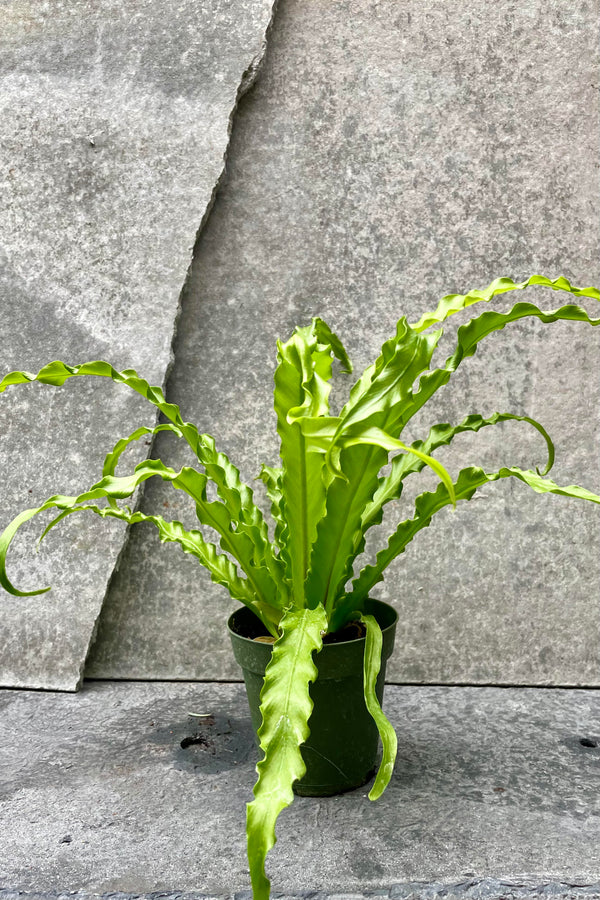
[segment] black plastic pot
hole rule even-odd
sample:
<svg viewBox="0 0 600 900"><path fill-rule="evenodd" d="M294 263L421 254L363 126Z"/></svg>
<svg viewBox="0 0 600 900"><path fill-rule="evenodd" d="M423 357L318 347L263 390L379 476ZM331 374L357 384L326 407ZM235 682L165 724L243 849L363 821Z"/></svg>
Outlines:
<svg viewBox="0 0 600 900"><path fill-rule="evenodd" d="M377 760L378 742L377 728L365 705L363 687L363 664L365 637L344 642L324 644L322 650L314 657L318 671L317 680L309 687L314 706L309 723L310 737L302 747L302 754L307 770L305 776L293 786L296 794L308 796L328 796L350 790L366 783L373 774ZM254 637L264 633L264 627L248 608L242 607L230 617L228 624L235 657L243 672L253 725L256 733L261 723L260 696L266 667L272 653L272 645L255 641ZM393 650L397 613L391 606L380 601L368 600L364 611L375 616L383 632L382 662L376 686L377 697L382 703L386 663Z"/></svg>

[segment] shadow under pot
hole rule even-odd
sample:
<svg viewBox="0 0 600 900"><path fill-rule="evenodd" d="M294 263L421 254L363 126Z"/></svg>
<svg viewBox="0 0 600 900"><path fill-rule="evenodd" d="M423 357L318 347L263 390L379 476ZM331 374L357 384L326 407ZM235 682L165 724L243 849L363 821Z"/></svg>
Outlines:
<svg viewBox="0 0 600 900"><path fill-rule="evenodd" d="M306 796L328 796L354 789L366 783L374 773L377 761L379 740L376 726L366 707L363 688L364 635L345 639L348 631L329 636L329 640L314 657L318 672L317 680L310 685L310 693L314 706L309 722L310 736L300 750L307 770L305 776L294 784L294 793ZM230 617L228 624L234 655L243 672L255 735L261 725L260 697L265 671L272 653L272 644L254 640L266 635L265 627L248 608L242 607ZM383 699L386 663L392 653L398 615L392 606L376 600L368 600L365 605L365 613L374 615L383 633L382 660L375 691L381 704Z"/></svg>

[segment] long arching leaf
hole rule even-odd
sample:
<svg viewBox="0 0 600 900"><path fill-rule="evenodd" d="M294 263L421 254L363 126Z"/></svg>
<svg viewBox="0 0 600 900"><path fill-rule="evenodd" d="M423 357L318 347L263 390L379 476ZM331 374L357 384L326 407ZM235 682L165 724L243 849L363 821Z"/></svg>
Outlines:
<svg viewBox="0 0 600 900"><path fill-rule="evenodd" d="M277 611L283 609L283 600L264 565L256 562L254 545L246 533L232 528L229 511L221 501L208 501L206 494L207 475L186 466L178 472L166 466L159 460L146 460L138 465L131 476L106 476L89 490L79 495L72 503L59 505L53 497L49 504L63 509L101 499L124 499L131 496L140 484L152 477L157 476L189 495L194 501L199 521L215 529L220 536L221 547L236 559L246 574L254 603L267 610L271 621L276 621L280 615ZM5 549L0 538L0 550L6 551L14 533L14 528L10 534ZM41 506L38 511L48 507Z"/></svg>
<svg viewBox="0 0 600 900"><path fill-rule="evenodd" d="M361 604L375 585L383 579L385 571L391 562L403 552L418 532L429 525L435 513L451 503L450 498L444 485L440 484L434 492L425 492L415 499L415 516L401 523L388 541L387 546L378 553L375 564L366 566L352 585L352 589L340 605L339 616L346 610L360 608ZM455 484L455 495L457 500L470 500L477 489L485 484L509 477L517 478L539 493L553 493L569 497L600 503L600 496L576 485L571 485L562 487L535 472L521 469L517 467L503 467L497 472L487 474L479 467L467 467L461 471Z"/></svg>
<svg viewBox="0 0 600 900"><path fill-rule="evenodd" d="M120 439L106 456L103 464L102 473L103 476L114 475L118 464L123 453L130 444L148 435L154 435L160 432L169 431L179 437L183 437L181 430L171 423L164 423L153 427L142 426L137 429L127 437Z"/></svg>
<svg viewBox="0 0 600 900"><path fill-rule="evenodd" d="M229 508L222 501L208 501L206 493L208 476L188 467L183 467L178 473L158 460L147 460L136 466L134 475L122 477L107 476L91 488L87 496L82 494L82 500L93 499L106 496L117 499L131 496L138 484L154 476L170 482L174 488L183 491L193 499L199 521L217 531L222 549L230 553L239 563L253 588L257 600L275 609L282 609L285 602L261 556L256 553L256 545L244 528L235 528Z"/></svg>
<svg viewBox="0 0 600 900"><path fill-rule="evenodd" d="M591 318L583 308L573 305L567 305L553 311L544 312L532 303L521 302L516 304L508 313L500 313L493 311L487 311L459 328L457 334L457 345L454 352L446 361L444 367L433 370L421 376L418 389L411 397L411 402L407 403L402 415L401 428L418 412L438 389L446 384L464 359L474 355L480 342L493 332L502 330L507 325L524 318L536 318L546 325L559 321L576 321L595 326L600 325L600 318ZM580 289L592 292L596 289Z"/></svg>
<svg viewBox="0 0 600 900"><path fill-rule="evenodd" d="M13 586L6 574L6 555L12 539L17 530L23 523L39 513L52 509L61 509L61 514L46 528L44 535L56 523L67 515L84 511L90 511L103 518L115 518L130 525L147 522L157 527L161 542L177 543L183 551L193 556L209 571L211 579L227 589L231 597L250 607L273 634L277 635L276 621L273 617L271 609L258 602L255 594L246 579L241 578L235 565L225 554L219 552L215 545L205 540L201 532L187 529L178 521L169 522L158 516L144 514L138 511L134 512L126 508L102 507L83 501L81 497L55 495L38 507L24 511L6 528L0 537L0 584L10 593L17 596L31 596L49 591L49 587L27 592L20 591Z"/></svg>
<svg viewBox="0 0 600 900"><path fill-rule="evenodd" d="M545 475L552 467L554 460L554 445L549 435L542 425L531 417L505 413L494 413L492 416L485 418L478 414L469 415L455 427L448 423L433 425L425 441L418 441L410 447L430 455L443 446L450 444L457 435L467 432L477 432L485 427L496 425L511 420L528 423L540 433L545 440L548 453L545 469L540 474ZM365 509L362 520L363 532L374 525L381 523L383 506L387 503L400 497L404 480L408 475L422 471L426 463L415 455L402 454L393 458L390 474L381 479L373 500Z"/></svg>
<svg viewBox="0 0 600 900"><path fill-rule="evenodd" d="M55 386L63 385L69 378L87 376L108 377L118 384L122 384L141 395L162 412L167 419L177 427L194 452L209 478L213 481L220 496L227 505L238 529L244 531L255 545L256 558L267 567L283 598L287 595L282 563L275 556L274 550L268 539L268 529L261 512L254 502L251 489L241 481L239 471L222 452L217 451L214 440L210 435L200 433L194 424L183 421L179 408L176 404L167 402L161 389L151 385L130 368L120 372L104 361L94 361L72 367L58 360L45 366L36 374L20 371L10 372L0 382L0 393L10 386L36 381Z"/></svg>
<svg viewBox="0 0 600 900"><path fill-rule="evenodd" d="M281 621L282 635L274 645L272 656L267 668L261 696L262 724L257 734L264 756L257 766L258 780L254 788L254 799L247 808L248 855L254 900L268 900L270 885L264 869L266 855L276 841L275 824L279 813L293 801L292 785L305 774L306 768L299 749L309 736L308 722L313 707L308 685L317 678L317 669L312 657L314 651L320 651L322 644L321 633L328 627L324 609L320 606L314 609L288 610Z"/></svg>
<svg viewBox="0 0 600 900"><path fill-rule="evenodd" d="M561 277L553 280L541 275L533 275L526 282L515 283L512 279L505 277L494 280L489 286L482 290L473 290L464 295L456 294L450 294L443 297L434 312L424 313L420 320L412 326L415 331L420 332L434 325L440 324L452 315L461 311L476 303L491 301L494 297L507 292L526 289L532 286L545 286L555 290L564 291L576 296L584 296L593 299L600 300L600 291L594 287L587 287L581 288L571 285L567 278Z"/></svg>

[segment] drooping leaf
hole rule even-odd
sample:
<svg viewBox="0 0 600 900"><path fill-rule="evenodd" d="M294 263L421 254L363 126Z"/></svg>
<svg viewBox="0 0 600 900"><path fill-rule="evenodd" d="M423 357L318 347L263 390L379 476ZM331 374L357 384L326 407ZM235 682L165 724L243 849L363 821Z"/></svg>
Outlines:
<svg viewBox="0 0 600 900"><path fill-rule="evenodd" d="M21 591L14 586L9 579L6 572L6 558L8 550L16 533L21 526L40 512L50 507L45 504L39 507L26 509L16 516L3 531L0 537L0 585L8 592L14 596L26 597L27 596L33 596L47 592L51 589L49 586L42 588L29 591Z"/></svg>
<svg viewBox="0 0 600 900"><path fill-rule="evenodd" d="M67 498L68 504L63 499L60 504L53 497L49 505L63 509L101 499L124 499L131 496L140 484L155 475L171 483L174 488L184 491L194 500L199 521L217 531L222 549L228 552L237 560L247 577L247 587L251 592L251 598L254 605L267 611L270 622L276 621L280 616L283 602L266 568L255 561L255 546L245 532L233 529L228 509L221 501L208 501L206 495L207 476L189 467L184 467L178 472L164 465L159 459L144 460L135 469L133 474L128 476L106 476L77 498ZM0 553L5 553L16 529L10 527L6 545L0 540ZM59 516L48 528L45 533L63 517ZM143 521L154 521L152 517L146 517ZM212 560L208 560L207 567L212 567ZM43 505L36 512L49 507Z"/></svg>
<svg viewBox="0 0 600 900"><path fill-rule="evenodd" d="M313 609L291 609L286 612L280 624L282 635L274 644L272 656L266 671L261 698L262 724L257 734L264 756L257 766L258 780L254 788L254 799L247 808L248 855L254 900L268 900L270 885L264 869L266 855L276 841L275 824L279 813L293 801L292 785L305 774L306 768L299 749L309 736L308 720L312 711L312 701L309 694L309 684L317 677L317 669L312 657L314 651L320 651L322 644L321 632L327 629L327 621L324 608L318 607Z"/></svg>
<svg viewBox="0 0 600 900"><path fill-rule="evenodd" d="M446 384L464 359L474 355L480 342L493 332L502 330L506 325L524 318L536 318L546 325L558 321L577 321L596 326L600 324L600 318L591 318L583 308L573 305L567 305L551 312L544 312L532 303L521 302L516 304L507 314L488 310L459 328L457 332L457 345L455 351L446 361L444 367L431 370L420 377L418 389L403 411L401 424L402 428L419 411L438 389ZM578 289L592 292L596 289ZM564 289L561 285L554 289Z"/></svg>
<svg viewBox="0 0 600 900"><path fill-rule="evenodd" d="M187 529L178 521L169 522L158 516L144 514L138 511L134 512L126 508L102 507L83 501L84 494L78 497L54 495L38 507L24 511L9 524L0 537L0 584L10 593L17 596L31 596L49 591L49 587L27 592L20 591L13 586L6 575L6 555L14 534L23 523L39 513L52 509L61 509L61 513L45 530L45 534L66 515L88 510L103 518L114 518L129 524L148 522L157 528L161 542L177 543L185 552L195 557L208 570L213 581L225 587L233 598L250 607L259 617L273 634L277 633L270 610L260 604L246 579L241 578L235 565L225 554L219 552L215 545L205 540L201 532Z"/></svg>
<svg viewBox="0 0 600 900"><path fill-rule="evenodd" d="M156 475L190 496L194 501L198 520L218 532L222 549L228 552L238 561L254 591L257 600L275 609L283 609L285 602L261 556L256 553L256 545L246 529L234 528L230 508L220 500L208 501L206 493L208 476L189 467L184 467L178 472L166 466L159 460L147 460L136 466L134 475L126 477L107 476L93 486L86 499L96 499L103 496L122 498L130 496L140 482Z"/></svg>
<svg viewBox="0 0 600 900"><path fill-rule="evenodd" d="M440 324L452 315L461 311L476 303L491 301L494 297L506 292L526 289L531 286L545 286L555 290L564 291L576 296L585 296L593 299L600 300L600 291L594 287L579 288L571 285L569 281L563 277L552 280L540 275L533 275L526 282L516 283L511 279L506 277L496 279L489 286L482 290L472 290L465 295L455 294L450 294L443 297L434 312L424 313L420 320L412 326L416 332L420 332L434 325Z"/></svg>
<svg viewBox="0 0 600 900"><path fill-rule="evenodd" d="M69 366L59 360L45 366L36 374L20 371L11 372L0 381L0 393L10 386L35 381L56 386L63 385L69 378L87 376L108 377L118 384L123 384L149 401L176 427L195 453L209 478L213 481L222 500L226 503L237 530L245 533L255 546L254 556L257 564L265 567L276 585L284 604L287 596L287 586L281 561L277 558L268 539L268 529L261 512L254 502L251 489L241 481L238 469L232 464L224 453L217 451L214 440L210 435L200 433L194 424L183 421L178 405L167 402L161 389L152 386L131 369L120 372L104 361L94 361L75 366Z"/></svg>
<svg viewBox="0 0 600 900"><path fill-rule="evenodd" d="M375 564L366 566L352 584L352 589L340 605L340 610L360 608L361 604L375 585L383 579L385 571L391 562L404 551L406 547L419 531L428 526L436 513L451 502L445 485L440 484L435 491L422 493L415 501L415 514L413 518L403 521L389 539L387 546L378 553ZM460 472L455 485L455 495L457 500L470 500L477 489L486 484L505 478L514 477L522 481L538 493L553 493L573 498L583 499L600 504L600 496L576 485L561 486L535 472L521 469L517 467L504 467L494 473L486 473L479 467L467 467Z"/></svg>
<svg viewBox="0 0 600 900"><path fill-rule="evenodd" d="M457 435L467 432L477 432L482 428L513 420L528 423L540 433L546 442L548 457L544 471L539 474L545 475L551 469L554 459L554 446L550 437L542 425L531 417L505 413L494 413L492 416L485 418L478 414L469 415L457 427L447 423L434 425L425 441L418 441L411 445L412 450L419 450L430 455L442 446L450 444ZM400 497L404 479L410 474L422 471L426 463L413 453L412 455L402 454L393 458L390 474L380 479L379 485L371 503L365 507L362 521L363 533L372 526L381 523L383 506L390 501Z"/></svg>
<svg viewBox="0 0 600 900"><path fill-rule="evenodd" d="M130 444L148 435L154 435L160 432L168 431L182 437L181 430L171 423L165 423L152 427L142 426L137 429L127 437L120 439L106 456L103 464L102 473L103 476L114 475L121 456Z"/></svg>
<svg viewBox="0 0 600 900"><path fill-rule="evenodd" d="M313 326L318 342L330 350L334 357L340 361L342 366L341 373L352 374L353 367L346 350L339 338L323 320L319 318L313 318Z"/></svg>
<svg viewBox="0 0 600 900"><path fill-rule="evenodd" d="M179 437L183 437L181 431L174 425L170 423L163 423L153 428L144 426L137 429L126 438L119 439L113 448L105 457L102 470L102 476L113 475L123 453L130 444L148 435L154 435L160 432L167 431L174 433ZM116 507L117 503L111 496L106 499L110 505Z"/></svg>
<svg viewBox="0 0 600 900"><path fill-rule="evenodd" d="M381 658L383 642L382 632L376 618L372 615L361 614L360 619L366 627L366 635L364 661L364 690L365 702L368 710L375 722L382 742L382 759L373 785L369 793L369 799L374 801L380 797L389 783L392 775L397 752L397 737L394 729L382 710L376 692L376 684L381 665Z"/></svg>

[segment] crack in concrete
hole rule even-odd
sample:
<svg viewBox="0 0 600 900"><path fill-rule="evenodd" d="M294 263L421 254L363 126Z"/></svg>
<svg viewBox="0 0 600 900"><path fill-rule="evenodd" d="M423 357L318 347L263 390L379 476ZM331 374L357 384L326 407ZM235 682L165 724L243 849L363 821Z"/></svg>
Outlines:
<svg viewBox="0 0 600 900"><path fill-rule="evenodd" d="M273 0L269 19L262 37L260 50L253 57L241 76L234 102L228 118L226 143L223 155L223 163L221 171L214 185L196 234L185 279L179 294L173 322L173 327L170 344L170 354L161 386L163 393L167 396L169 378L175 364L175 348L178 326L181 315L183 300L190 280L193 262L197 247L210 216L220 189L226 174L227 162L236 115L241 99L248 93L257 81L265 59L270 35L274 22L279 0ZM82 685L87 661L97 636L101 615L115 575L118 571L129 542L131 526L127 526L121 547L110 575L107 581L105 592L96 617L85 656L81 661L75 690L79 691ZM145 483L142 483L133 496L132 509L139 510L143 500ZM156 435L151 435L146 458L151 458L154 448ZM158 410L153 420L153 426L159 422Z"/></svg>

